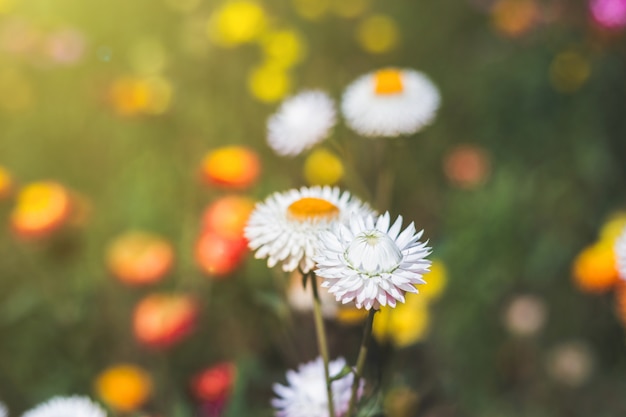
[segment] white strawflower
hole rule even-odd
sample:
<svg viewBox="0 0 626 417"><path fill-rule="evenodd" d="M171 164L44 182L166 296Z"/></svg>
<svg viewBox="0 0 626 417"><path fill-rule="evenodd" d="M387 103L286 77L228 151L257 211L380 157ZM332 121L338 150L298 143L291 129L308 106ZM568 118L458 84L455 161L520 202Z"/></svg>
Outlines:
<svg viewBox="0 0 626 417"><path fill-rule="evenodd" d="M251 214L245 229L245 235L252 250L256 250L255 257L259 259L268 258L267 263L270 268L281 262L283 271L291 272L299 268L307 274L315 266L312 259L317 248L319 232L329 229L335 223L347 223L352 215L364 215L373 213L369 206L351 196L349 192L342 192L336 187L316 187L293 189L286 192L272 194L263 202L257 204Z"/></svg>
<svg viewBox="0 0 626 417"><path fill-rule="evenodd" d="M277 397L271 400L271 404L276 410L275 417L328 417L329 415L324 366L322 359L319 356L316 360L300 365L297 371L289 370L286 374L288 385L274 384L273 389ZM348 410L351 393L351 388L354 378L354 373L349 373L343 377L331 383L334 407L336 416L343 416ZM329 373L331 377L338 375L346 365L345 359L339 358L329 363ZM364 382L362 379L357 393L359 397L362 393Z"/></svg>
<svg viewBox="0 0 626 417"><path fill-rule="evenodd" d="M614 247L616 262L617 269L619 275L622 280L626 280L626 228L624 228L618 238L616 239Z"/></svg>
<svg viewBox="0 0 626 417"><path fill-rule="evenodd" d="M270 117L267 124L268 132L268 144L279 156L295 156L299 154L325 139L336 122L336 113L332 99L325 92L313 90L300 93L284 101L276 113Z"/></svg>
<svg viewBox="0 0 626 417"><path fill-rule="evenodd" d="M412 134L416 132L433 121L440 104L440 95L438 89L423 73L409 69L402 69L388 68L364 75L357 79L348 86L344 92L341 107L342 112L349 127L361 135L372 137L393 137Z"/></svg>
<svg viewBox="0 0 626 417"><path fill-rule="evenodd" d="M106 417L106 412L101 406L86 397L73 395L68 397L54 397L25 412L21 417Z"/></svg>
<svg viewBox="0 0 626 417"><path fill-rule="evenodd" d="M395 307L397 302L404 302L406 292L418 293L415 285L425 283L421 276L429 271L431 262L425 258L431 252L426 242L420 242L423 231L417 233L413 222L401 233L402 221L401 215L390 227L390 216L388 212L375 219L371 216L363 217L353 216L348 227L340 223L331 231L321 233L319 253L314 259L317 264L316 273L325 280L320 286L328 288L343 305L354 300L357 308L374 309L387 305Z"/></svg>
<svg viewBox="0 0 626 417"><path fill-rule="evenodd" d="M8 415L8 411L5 405L1 402L0 403L0 417L7 417Z"/></svg>

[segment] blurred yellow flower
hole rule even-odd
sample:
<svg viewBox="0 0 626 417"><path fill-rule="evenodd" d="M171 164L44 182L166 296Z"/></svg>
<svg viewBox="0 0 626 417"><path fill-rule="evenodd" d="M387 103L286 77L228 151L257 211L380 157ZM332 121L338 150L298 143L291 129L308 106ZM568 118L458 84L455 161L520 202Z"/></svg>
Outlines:
<svg viewBox="0 0 626 417"><path fill-rule="evenodd" d="M16 1L17 0L0 0L0 14L3 14L11 12L14 8Z"/></svg>
<svg viewBox="0 0 626 417"><path fill-rule="evenodd" d="M591 67L588 59L580 53L573 51L566 51L558 54L551 63L549 70L550 80L554 88L560 92L573 92L579 89L588 79L591 73Z"/></svg>
<svg viewBox="0 0 626 417"><path fill-rule="evenodd" d="M95 389L98 396L113 409L119 412L131 412L136 410L144 404L151 394L152 384L150 376L142 369L134 365L128 364L119 364L106 369L98 376L95 382Z"/></svg>
<svg viewBox="0 0 626 417"><path fill-rule="evenodd" d="M339 16L346 18L353 18L358 16L364 13L368 9L370 4L370 0L333 0L331 3L331 10Z"/></svg>
<svg viewBox="0 0 626 417"><path fill-rule="evenodd" d="M315 20L320 18L325 15L328 10L332 0L292 0L295 11L302 17L311 20Z"/></svg>
<svg viewBox="0 0 626 417"><path fill-rule="evenodd" d="M292 82L290 74L283 68L279 66L266 63L252 69L248 76L248 87L251 94L260 101L269 103L278 101L285 97L289 92L291 88Z"/></svg>
<svg viewBox="0 0 626 417"><path fill-rule="evenodd" d="M214 185L231 188L246 188L252 186L257 180L260 173L261 167L259 158L255 152L248 148L241 146L225 146L213 150L207 153L202 162L202 175L207 182Z"/></svg>
<svg viewBox="0 0 626 417"><path fill-rule="evenodd" d="M434 260L431 265L430 272L424 275L424 279L427 283L418 286L419 294L427 301L431 301L439 298L445 289L447 282L447 269L441 260Z"/></svg>
<svg viewBox="0 0 626 417"><path fill-rule="evenodd" d="M397 46L400 38L400 33L396 22L390 17L385 15L377 14L365 18L358 26L356 35L359 45L366 51L372 53L382 53L387 52Z"/></svg>
<svg viewBox="0 0 626 417"><path fill-rule="evenodd" d="M344 168L341 159L327 149L319 148L310 153L306 159L304 165L304 176L308 184L313 185L333 185L340 181L344 173Z"/></svg>
<svg viewBox="0 0 626 417"><path fill-rule="evenodd" d="M365 309L361 309L357 308L353 305L343 305L338 308L336 315L336 320L343 324L350 325L354 325L362 323L368 317L369 311Z"/></svg>
<svg viewBox="0 0 626 417"><path fill-rule="evenodd" d="M218 45L226 47L233 47L243 43L251 42L258 38L263 32L267 24L267 17L264 10L258 2L249 0L235 0L224 4L223 6L214 12L209 21L207 29L210 39Z"/></svg>
<svg viewBox="0 0 626 417"><path fill-rule="evenodd" d="M110 87L109 96L113 108L121 115L152 114L156 115L164 113L169 107L173 93L172 87L168 80L158 76L153 76L144 78L130 77L123 77L116 79Z"/></svg>
<svg viewBox="0 0 626 417"><path fill-rule="evenodd" d="M405 347L415 343L424 339L428 331L430 320L430 313L426 302L419 295L411 294L407 294L405 303L400 303L394 308L388 307L381 307L380 311L375 317L372 330L374 338L380 342L389 342L398 347Z"/></svg>
<svg viewBox="0 0 626 417"><path fill-rule="evenodd" d="M606 222L605 222L600 231L599 241L614 242L620 236L626 226L626 212L617 212L610 216Z"/></svg>
<svg viewBox="0 0 626 417"><path fill-rule="evenodd" d="M11 174L4 167L0 166L0 198L3 198L7 196L11 193L13 186L13 180Z"/></svg>
<svg viewBox="0 0 626 417"><path fill-rule="evenodd" d="M35 236L43 236L61 227L69 218L71 211L71 198L68 191L61 185L57 183L49 181L31 183L21 189L17 197L17 203L11 214L10 220L13 228L18 234L28 237Z"/></svg>
<svg viewBox="0 0 626 417"><path fill-rule="evenodd" d="M619 276L616 265L616 259L614 249L614 240L608 241L600 241L583 249L573 262L572 273L574 282L581 291L592 293L601 293L610 290L619 281Z"/></svg>
<svg viewBox="0 0 626 417"><path fill-rule="evenodd" d="M304 40L298 31L288 29L272 31L263 36L261 40L261 45L266 59L275 65L284 68L288 68L302 61L306 53L306 45Z"/></svg>
<svg viewBox="0 0 626 417"><path fill-rule="evenodd" d="M494 5L491 11L492 23L497 31L507 36L514 37L518 37L530 30L537 20L540 12L537 5L534 0L498 0Z"/></svg>

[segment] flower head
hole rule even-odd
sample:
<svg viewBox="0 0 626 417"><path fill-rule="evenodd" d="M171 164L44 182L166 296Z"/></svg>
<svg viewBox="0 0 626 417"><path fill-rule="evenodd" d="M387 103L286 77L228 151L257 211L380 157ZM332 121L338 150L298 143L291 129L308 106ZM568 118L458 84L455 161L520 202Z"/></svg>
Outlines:
<svg viewBox="0 0 626 417"><path fill-rule="evenodd" d="M337 300L345 304L353 300L358 308L375 309L388 305L392 307L396 306L397 301L404 302L406 292L417 293L415 285L426 283L421 277L429 271L430 261L424 258L431 253L425 242L420 242L423 231L417 233L413 222L401 233L402 219L400 215L390 227L390 216L388 212L375 219L371 216L364 217L352 216L349 226L339 224L331 231L320 234L320 244L319 255L314 258L317 265L316 273L324 279L322 286L328 288Z"/></svg>
<svg viewBox="0 0 626 417"><path fill-rule="evenodd" d="M312 90L302 92L284 101L276 113L270 117L267 124L268 130L268 144L279 156L295 156L310 148L325 139L336 122L336 113L332 99L325 92Z"/></svg>
<svg viewBox="0 0 626 417"><path fill-rule="evenodd" d="M289 370L286 374L288 385L274 384L273 388L278 398L272 399L272 405L276 410L276 417L328 417L328 399L326 390L323 361L319 356L316 360L300 365L297 371ZM344 415L348 409L351 392L351 387L355 374L349 373L331 383L335 413L339 416ZM338 375L346 365L345 359L339 358L329 363L329 372L331 376ZM358 393L360 397L364 382L361 380L361 388Z"/></svg>
<svg viewBox="0 0 626 417"><path fill-rule="evenodd" d="M131 364L118 364L104 370L97 378L95 382L95 388L100 398L112 408L121 412L131 412L136 410L144 404L150 395L152 390L152 382L148 373L141 368Z"/></svg>
<svg viewBox="0 0 626 417"><path fill-rule="evenodd" d="M202 174L205 180L208 184L218 186L223 188L240 189L249 188L255 184L260 174L261 167L259 157L253 150L243 146L225 146L212 150L206 154L202 162Z"/></svg>
<svg viewBox="0 0 626 417"><path fill-rule="evenodd" d="M251 249L256 251L255 257L259 259L268 258L267 264L270 268L281 262L284 271L292 272L299 267L306 273L314 268L313 258L318 244L318 236L321 231L330 229L334 223L347 223L351 216L372 214L372 210L366 205L346 192L341 192L337 187L303 187L298 190L293 189L283 193L274 193L263 202L258 203L250 217L245 233Z"/></svg>
<svg viewBox="0 0 626 417"><path fill-rule="evenodd" d="M76 395L67 397L54 397L25 412L21 417L106 417L106 413L104 409L97 404L86 397Z"/></svg>
<svg viewBox="0 0 626 417"><path fill-rule="evenodd" d="M8 416L8 412L6 406L2 403L0 401L0 417L6 417Z"/></svg>
<svg viewBox="0 0 626 417"><path fill-rule="evenodd" d="M423 74L417 71L388 68L364 75L348 86L344 93L341 108L348 126L360 134L371 137L393 137L412 134L429 124L434 118L440 103L440 94L435 85Z"/></svg>

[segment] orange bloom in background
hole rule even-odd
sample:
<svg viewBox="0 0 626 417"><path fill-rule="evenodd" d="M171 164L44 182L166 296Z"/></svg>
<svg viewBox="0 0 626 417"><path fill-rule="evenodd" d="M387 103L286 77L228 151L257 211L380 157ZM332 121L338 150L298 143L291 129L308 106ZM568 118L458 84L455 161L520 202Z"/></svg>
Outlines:
<svg viewBox="0 0 626 417"><path fill-rule="evenodd" d="M135 308L133 316L133 328L136 339L147 346L161 348L169 347L181 341L193 331L198 314L198 305L192 297L180 294L164 294L159 293L149 295L142 299Z"/></svg>
<svg viewBox="0 0 626 417"><path fill-rule="evenodd" d="M19 236L26 237L42 237L47 235L62 227L68 220L72 211L72 200L69 191L63 186L55 182L49 181L29 183L19 191L17 198L17 203L10 216L10 222L12 227Z"/></svg>
<svg viewBox="0 0 626 417"><path fill-rule="evenodd" d="M198 400L216 403L225 401L230 395L236 379L236 368L234 364L229 362L223 362L217 364L202 371L193 377L191 384L192 393Z"/></svg>
<svg viewBox="0 0 626 417"><path fill-rule="evenodd" d="M493 24L496 30L502 34L511 37L517 37L521 36L530 30L540 18L540 11L538 6L534 0L498 0L493 7L491 11Z"/></svg>
<svg viewBox="0 0 626 417"><path fill-rule="evenodd" d="M448 152L444 158L443 165L445 175L452 184L460 188L471 189L483 183L489 175L491 167L489 156L486 151L477 146L467 144L457 146Z"/></svg>
<svg viewBox="0 0 626 417"><path fill-rule="evenodd" d="M129 116L141 114L158 115L166 112L170 105L173 94L173 89L171 83L167 80L159 76L149 76L147 77L122 77L115 80L110 86L108 93L108 98L111 105L118 114L125 116Z"/></svg>
<svg viewBox="0 0 626 417"><path fill-rule="evenodd" d="M210 231L203 232L196 244L195 253L196 260L202 271L211 276L218 277L224 277L235 271L241 264L247 252L247 242L245 238L229 238Z"/></svg>
<svg viewBox="0 0 626 417"><path fill-rule="evenodd" d="M616 285L615 298L615 312L618 318L624 327L626 327L626 281L621 281Z"/></svg>
<svg viewBox="0 0 626 417"><path fill-rule="evenodd" d="M202 173L205 180L210 184L230 188L236 188L238 189L247 188L255 184L259 176L261 167L259 158L257 154L249 148L241 146L226 146L208 152L202 163Z"/></svg>
<svg viewBox="0 0 626 417"><path fill-rule="evenodd" d="M575 284L581 291L591 293L602 293L612 289L619 279L618 272L616 266L616 260L613 247L614 241L610 240L608 241L601 241L585 248L579 254L574 261L572 270L572 274Z"/></svg>
<svg viewBox="0 0 626 417"><path fill-rule="evenodd" d="M244 235L244 229L255 204L253 200L247 197L233 195L229 195L218 199L211 203L205 210L202 217L202 230L214 232L222 236L232 239L241 239Z"/></svg>
<svg viewBox="0 0 626 417"><path fill-rule="evenodd" d="M13 187L13 180L11 174L4 168L0 165L0 199L4 198L10 195L12 191Z"/></svg>
<svg viewBox="0 0 626 417"><path fill-rule="evenodd" d="M98 375L95 381L95 389L97 394L108 406L117 411L127 413L135 411L145 403L151 394L152 388L152 382L148 373L141 368L131 364L119 364L108 368Z"/></svg>
<svg viewBox="0 0 626 417"><path fill-rule="evenodd" d="M134 285L143 285L158 282L169 272L173 264L174 256L173 250L169 242L161 237L150 233L135 231L130 231L118 237L110 243L106 255L106 264L113 275L124 283Z"/></svg>

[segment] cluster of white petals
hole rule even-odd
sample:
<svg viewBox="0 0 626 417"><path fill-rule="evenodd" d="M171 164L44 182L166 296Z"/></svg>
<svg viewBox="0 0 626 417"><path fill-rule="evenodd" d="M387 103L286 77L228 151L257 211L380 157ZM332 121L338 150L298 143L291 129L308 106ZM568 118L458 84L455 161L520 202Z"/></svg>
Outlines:
<svg viewBox="0 0 626 417"><path fill-rule="evenodd" d="M431 262L425 257L431 253L426 241L420 242L423 231L417 232L413 223L401 232L402 217L398 216L397 220L391 225L389 213L385 213L376 219L372 216L353 216L348 226L339 223L330 231L323 232L320 236L320 248L314 260L318 266L314 272L323 279L322 287L326 287L342 303L355 302L357 308L376 309L388 305L395 308L396 303L405 301L406 292L417 293L416 285L425 283L422 277L429 269Z"/></svg>
<svg viewBox="0 0 626 417"><path fill-rule="evenodd" d="M102 407L87 397L79 396L70 396L68 397L54 397L25 412L21 417L106 417L106 412Z"/></svg>
<svg viewBox="0 0 626 417"><path fill-rule="evenodd" d="M245 235L257 259L267 258L268 267L273 267L280 263L284 271L290 272L299 268L306 274L314 268L313 258L317 250L319 232L330 229L334 223L347 223L351 216L361 216L374 213L369 206L347 192L342 192L337 188L315 186L292 189L286 192L273 194L264 201L257 204L251 214L245 229Z"/></svg>
<svg viewBox="0 0 626 417"><path fill-rule="evenodd" d="M7 417L8 415L8 411L5 405L1 402L0 403L0 417Z"/></svg>
<svg viewBox="0 0 626 417"><path fill-rule="evenodd" d="M273 388L277 397L271 400L272 405L276 410L275 417L329 417L328 400L323 362L321 358L317 358L316 360L300 365L297 370L288 370L286 376L288 385L274 384ZM344 415L348 410L351 393L351 387L354 380L354 373L350 373L332 382L331 386L336 417ZM332 377L340 374L346 365L345 359L339 358L329 363L329 373ZM362 379L357 394L360 398L363 388L364 382Z"/></svg>
<svg viewBox="0 0 626 417"><path fill-rule="evenodd" d="M324 140L329 134L336 122L336 113L333 100L325 92L314 90L302 92L284 101L276 113L269 118L267 124L268 135L267 140L270 147L280 156L295 156Z"/></svg>

